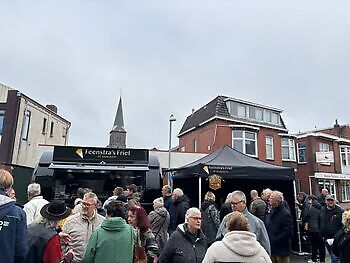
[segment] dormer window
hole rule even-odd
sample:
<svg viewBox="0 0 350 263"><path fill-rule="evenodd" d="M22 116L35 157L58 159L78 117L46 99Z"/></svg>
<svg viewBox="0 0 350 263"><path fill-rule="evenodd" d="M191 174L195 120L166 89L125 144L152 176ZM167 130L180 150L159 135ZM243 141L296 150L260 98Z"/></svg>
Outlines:
<svg viewBox="0 0 350 263"><path fill-rule="evenodd" d="M232 101L227 101L226 104L228 108L229 112L231 116L240 118L241 119L245 119L253 121L280 126L281 126L280 119L280 113L277 111L272 110L274 109L267 109L262 107L250 105L238 102Z"/></svg>

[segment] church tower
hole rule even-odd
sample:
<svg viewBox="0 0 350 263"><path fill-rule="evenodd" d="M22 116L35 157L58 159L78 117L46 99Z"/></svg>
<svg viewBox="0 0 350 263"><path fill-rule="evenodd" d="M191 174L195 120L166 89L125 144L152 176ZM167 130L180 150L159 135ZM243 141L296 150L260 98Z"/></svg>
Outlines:
<svg viewBox="0 0 350 263"><path fill-rule="evenodd" d="M113 127L111 131L110 132L110 136L109 143L108 147L115 148L126 148L126 133L127 133L124 128L123 113L122 105L122 101L121 97L120 97L116 115Z"/></svg>

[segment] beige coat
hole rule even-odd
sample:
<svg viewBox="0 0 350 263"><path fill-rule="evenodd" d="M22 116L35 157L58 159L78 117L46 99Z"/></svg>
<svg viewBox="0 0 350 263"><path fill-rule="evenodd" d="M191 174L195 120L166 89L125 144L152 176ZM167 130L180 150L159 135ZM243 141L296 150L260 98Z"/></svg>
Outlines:
<svg viewBox="0 0 350 263"><path fill-rule="evenodd" d="M67 219L63 227L63 232L69 234L72 238L71 242L68 245L68 249L72 249L75 255L74 254L73 262L81 262L83 258L86 248L87 244L92 233L96 228L100 226L104 219L104 217L100 215L95 212L94 217L90 221L81 214L77 214L73 215Z"/></svg>

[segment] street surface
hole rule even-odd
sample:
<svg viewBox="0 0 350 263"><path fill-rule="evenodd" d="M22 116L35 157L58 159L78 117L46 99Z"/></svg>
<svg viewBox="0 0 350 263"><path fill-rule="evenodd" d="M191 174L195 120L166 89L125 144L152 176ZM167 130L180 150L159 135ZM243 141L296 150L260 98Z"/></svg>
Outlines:
<svg viewBox="0 0 350 263"><path fill-rule="evenodd" d="M293 254L291 254L291 263L304 263L308 262L308 257L306 256L301 256ZM330 258L327 252L326 253L326 258L325 263L331 263Z"/></svg>

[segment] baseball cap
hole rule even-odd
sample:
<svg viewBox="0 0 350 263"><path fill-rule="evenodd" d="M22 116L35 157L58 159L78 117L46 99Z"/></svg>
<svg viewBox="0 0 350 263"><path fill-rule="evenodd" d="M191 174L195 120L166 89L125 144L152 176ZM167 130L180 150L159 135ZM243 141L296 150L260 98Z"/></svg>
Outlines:
<svg viewBox="0 0 350 263"><path fill-rule="evenodd" d="M330 194L329 193L326 197L326 200L335 200L334 196Z"/></svg>

